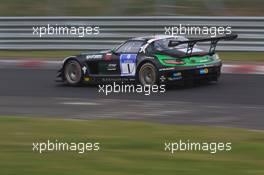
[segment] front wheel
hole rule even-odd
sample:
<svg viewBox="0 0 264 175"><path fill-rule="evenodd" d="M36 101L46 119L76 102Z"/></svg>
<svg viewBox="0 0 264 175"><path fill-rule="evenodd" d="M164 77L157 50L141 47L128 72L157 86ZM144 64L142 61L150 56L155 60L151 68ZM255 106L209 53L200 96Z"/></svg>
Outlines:
<svg viewBox="0 0 264 175"><path fill-rule="evenodd" d="M158 75L156 67L151 63L146 63L142 65L139 70L138 75L138 79L141 84L145 86L146 85L152 85L157 84L158 80Z"/></svg>
<svg viewBox="0 0 264 175"><path fill-rule="evenodd" d="M76 86L82 83L83 75L82 68L81 70L81 65L75 60L71 60L69 61L68 61L64 67L64 77L67 84L71 86Z"/></svg>

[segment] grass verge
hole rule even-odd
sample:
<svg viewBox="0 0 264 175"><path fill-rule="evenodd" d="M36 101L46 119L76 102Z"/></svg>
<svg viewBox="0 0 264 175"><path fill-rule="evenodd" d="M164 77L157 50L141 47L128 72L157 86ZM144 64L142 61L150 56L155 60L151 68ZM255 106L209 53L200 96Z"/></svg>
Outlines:
<svg viewBox="0 0 264 175"><path fill-rule="evenodd" d="M239 129L212 127L181 126L128 121L106 120L69 120L59 119L35 118L0 117L0 166L1 174L16 175L28 175L32 174L45 175L85 175L89 174L96 175L133 175L137 174L152 175L165 175L170 174L193 175L244 175L248 174L253 175L262 175L264 172L264 139L264 132L250 131ZM83 154L79 154L75 152L45 152L41 154L32 151L32 142L39 142L56 139L63 142L100 142L100 152L88 152ZM213 154L206 152L177 152L173 154L164 151L164 142L170 141L175 142L181 139L196 142L232 142L232 150L229 152L220 152Z"/></svg>

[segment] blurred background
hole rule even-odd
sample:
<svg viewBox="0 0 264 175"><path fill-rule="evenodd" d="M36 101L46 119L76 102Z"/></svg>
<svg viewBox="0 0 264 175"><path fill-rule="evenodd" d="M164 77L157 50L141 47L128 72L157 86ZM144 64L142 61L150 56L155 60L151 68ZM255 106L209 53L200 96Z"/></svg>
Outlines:
<svg viewBox="0 0 264 175"><path fill-rule="evenodd" d="M194 26L205 26L209 27L214 26L232 26L232 32L239 34L238 39L234 41L220 42L218 46L218 51L239 51L239 54L223 54L223 59L234 60L248 60L255 61L264 59L262 52L264 49L264 20L263 16L264 12L264 2L260 0L177 0L148 0L144 1L138 0L36 0L0 0L1 4L0 9L0 58L51 58L62 59L67 56L78 53L82 50L91 51L106 49L111 49L129 38L141 36L165 33L164 27L173 26L179 26L179 24ZM47 24L65 26L93 26L100 26L100 34L83 37L84 38L65 35L59 35L45 36L41 38L32 34L33 31L32 26L46 26ZM251 51L256 52L253 57L241 51Z"/></svg>
<svg viewBox="0 0 264 175"><path fill-rule="evenodd" d="M250 0L252 1L244 0L198 0L144 0L146 1L138 0L1 0L0 12L0 16L121 16L138 15L136 16L145 15L193 15L228 16L262 16L264 13L264 2L261 0Z"/></svg>

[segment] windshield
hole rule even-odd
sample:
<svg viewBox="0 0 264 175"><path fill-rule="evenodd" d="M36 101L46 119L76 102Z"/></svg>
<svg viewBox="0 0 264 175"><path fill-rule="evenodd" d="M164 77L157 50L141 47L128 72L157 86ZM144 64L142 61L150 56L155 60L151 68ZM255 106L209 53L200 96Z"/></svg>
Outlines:
<svg viewBox="0 0 264 175"><path fill-rule="evenodd" d="M176 48L186 48L187 46L187 44L177 45L179 46L174 47L170 47L168 46L169 42L169 41L173 40L180 41L184 41L188 40L187 38L183 37L176 37L174 38L168 38L157 40L154 42L154 49L157 51L161 51L168 50Z"/></svg>

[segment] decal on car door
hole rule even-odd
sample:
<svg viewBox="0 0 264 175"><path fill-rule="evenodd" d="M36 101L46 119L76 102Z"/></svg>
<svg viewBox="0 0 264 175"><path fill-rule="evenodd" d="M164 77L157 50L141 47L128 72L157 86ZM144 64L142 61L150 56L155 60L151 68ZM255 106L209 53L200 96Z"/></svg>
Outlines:
<svg viewBox="0 0 264 175"><path fill-rule="evenodd" d="M136 72L136 60L137 54L121 54L120 57L120 62L121 76L135 76Z"/></svg>

